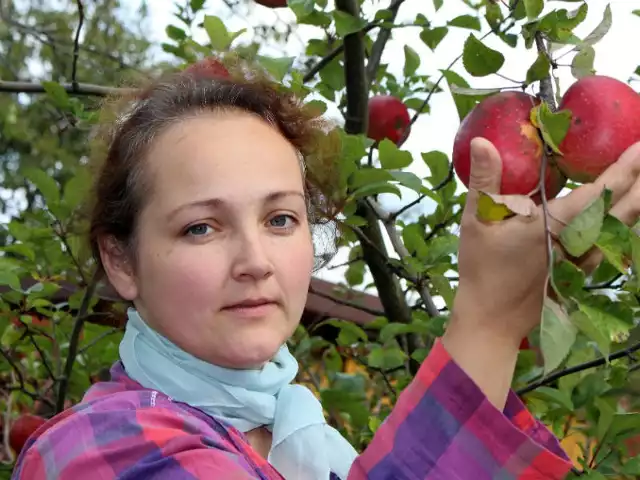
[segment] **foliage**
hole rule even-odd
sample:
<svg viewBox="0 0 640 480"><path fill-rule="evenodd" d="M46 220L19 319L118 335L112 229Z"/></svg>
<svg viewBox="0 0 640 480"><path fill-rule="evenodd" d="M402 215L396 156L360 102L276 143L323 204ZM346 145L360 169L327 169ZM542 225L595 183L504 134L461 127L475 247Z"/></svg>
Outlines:
<svg viewBox="0 0 640 480"><path fill-rule="evenodd" d="M87 387L103 376L117 358L123 309L92 278L92 264L82 237L86 226L80 207L90 175L85 166L100 96L130 78L182 66L205 56L230 52L259 63L286 86L347 117L360 120L343 124L343 189L349 200L343 215L345 231L341 246L351 250L343 287L354 289L376 286L385 313L364 326L340 319L327 319L323 325L336 333L336 340L321 337L316 329L299 328L290 345L302 366L299 380L310 384L320 397L331 421L360 449L365 446L444 329L456 290L457 226L465 194L458 192L447 152L429 151L417 156L387 140L375 144L366 137L366 110L358 100L382 92L402 99L413 113L412 124L420 114L439 115L430 106L435 95L452 95L459 119L463 119L478 101L500 89L473 89L474 79L500 75L506 55L489 45L489 37L501 40L503 52L523 44L539 53L513 88L540 90L545 102L531 114L549 145L556 150L568 128L566 116L552 108L562 92L552 86L559 58L573 51L571 71L576 78L594 73L595 44L613 27L610 8L592 34L580 39L572 32L589 16L587 2L575 1L570 9L542 0L462 2L469 12L438 25L419 13L411 23L396 21L404 0L394 0L385 6L365 0L360 14L355 1L289 0L289 7L297 20L283 31L257 26L254 31L234 30L202 0L176 4L174 22L165 29L170 41L161 47L173 59L165 64L152 60L144 32L135 32L113 18L120 4L113 0L96 5L77 1L55 7L42 2L27 2L26 8L4 9L0 41L4 61L0 67L0 173L6 193L0 204L10 218L0 227L0 352L6 361L0 364L0 403L6 424L22 411L35 411L46 416L80 400ZM576 472L589 472L588 478L640 476L640 459L628 451L629 439L640 433L640 415L636 410L639 331L634 320L638 305L640 238L608 213L609 199L606 191L560 235L566 250L577 256L596 246L607 260L589 277L570 262L553 257L551 280L558 301L546 303L540 328L529 339L533 348L521 351L513 386L530 407L561 439L579 438ZM405 62L401 78L380 61L390 33L399 28L417 28L425 45L434 51L453 28L469 30L462 52L434 77L420 73L421 58L410 45L404 45ZM301 27L311 36L301 57L276 57L263 51L265 37L282 46ZM410 190L419 196L399 211L386 212L381 200L390 195L403 199ZM345 75L345 59L365 65L369 80ZM248 1L228 3L240 13L255 8ZM419 203L426 198L436 204L432 211L419 211ZM430 171L424 178L411 171L420 162ZM466 79L452 69L460 61L468 75ZM25 66L36 61L43 73L37 74ZM443 0L433 0L435 10L442 8ZM365 49L352 48L360 38ZM9 458L5 438L1 450Z"/></svg>

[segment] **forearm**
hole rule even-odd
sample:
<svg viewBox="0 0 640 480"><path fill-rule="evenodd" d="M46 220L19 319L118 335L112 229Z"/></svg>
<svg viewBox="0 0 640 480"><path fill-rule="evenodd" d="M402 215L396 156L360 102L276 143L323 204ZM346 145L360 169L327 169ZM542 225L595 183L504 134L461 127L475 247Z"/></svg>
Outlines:
<svg viewBox="0 0 640 480"><path fill-rule="evenodd" d="M442 339L443 345L453 359L460 367L476 384L494 406L502 412L505 405L511 385L519 350L520 340L508 337L500 332L494 332L481 328L474 328L474 325L479 325L484 322L474 322L472 318L459 318L454 314Z"/></svg>

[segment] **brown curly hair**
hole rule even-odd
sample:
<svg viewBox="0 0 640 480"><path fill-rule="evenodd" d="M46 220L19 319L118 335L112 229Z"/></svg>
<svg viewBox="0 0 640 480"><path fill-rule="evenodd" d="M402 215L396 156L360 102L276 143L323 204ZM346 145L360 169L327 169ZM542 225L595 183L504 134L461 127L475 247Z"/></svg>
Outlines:
<svg viewBox="0 0 640 480"><path fill-rule="evenodd" d="M111 237L135 260L137 223L139 215L149 198L150 181L146 173L145 157L154 139L172 124L204 112L238 109L258 115L279 131L299 152L305 177L305 184L310 226L313 236L317 269L326 264L335 254L338 238L338 230L335 218L341 207L343 197L339 172L340 142L336 129L315 110L282 85L271 80L268 75L255 68L248 70L240 64L233 66L226 65L229 75L225 77L208 75L205 69L189 69L166 75L144 87L130 90L128 94L107 100L103 113L102 131L99 136L95 180L89 204L89 241L93 258L103 270L98 244L100 238Z"/></svg>

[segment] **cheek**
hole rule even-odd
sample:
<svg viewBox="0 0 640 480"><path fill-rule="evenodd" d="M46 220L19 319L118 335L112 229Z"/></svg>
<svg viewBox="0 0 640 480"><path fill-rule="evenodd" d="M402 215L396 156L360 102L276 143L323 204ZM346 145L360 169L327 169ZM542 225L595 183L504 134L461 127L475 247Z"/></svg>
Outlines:
<svg viewBox="0 0 640 480"><path fill-rule="evenodd" d="M148 296L159 299L165 299L165 303L175 303L181 305L192 305L197 308L202 306L203 302L210 306L212 298L211 291L219 291L224 282L222 268L212 268L217 262L212 258L207 258L206 251L191 246L186 248L176 247L166 251L160 251L150 252L141 264L141 287L147 290Z"/></svg>

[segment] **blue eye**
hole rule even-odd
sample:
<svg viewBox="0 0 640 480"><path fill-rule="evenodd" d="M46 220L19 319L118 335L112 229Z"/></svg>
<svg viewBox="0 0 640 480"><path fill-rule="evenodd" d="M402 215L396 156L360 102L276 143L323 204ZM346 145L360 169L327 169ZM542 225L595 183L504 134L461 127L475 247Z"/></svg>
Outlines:
<svg viewBox="0 0 640 480"><path fill-rule="evenodd" d="M279 228L291 228L295 224L295 220L292 216L283 214L281 215L277 215L272 218L269 222L272 226ZM287 222L288 219L291 223L289 225Z"/></svg>
<svg viewBox="0 0 640 480"><path fill-rule="evenodd" d="M192 235L196 236L200 236L206 234L207 232L206 228L211 228L209 225L205 224L197 224L190 227L186 230L186 233Z"/></svg>

